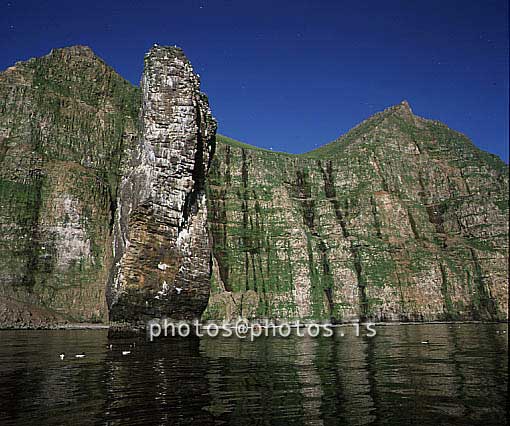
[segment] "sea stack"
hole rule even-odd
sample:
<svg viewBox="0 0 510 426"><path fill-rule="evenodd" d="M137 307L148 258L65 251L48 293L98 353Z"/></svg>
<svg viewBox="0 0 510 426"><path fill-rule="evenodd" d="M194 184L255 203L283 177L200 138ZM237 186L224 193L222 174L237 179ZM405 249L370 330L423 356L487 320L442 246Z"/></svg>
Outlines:
<svg viewBox="0 0 510 426"><path fill-rule="evenodd" d="M216 123L211 114L206 96L200 92L199 79L181 49L173 47L154 46L145 57L145 68L142 80L141 137L122 172L123 176L117 201L118 209L115 220L114 255L115 260L108 291L110 318L115 321L143 322L155 317L166 317L174 319L189 319L198 318L207 305L211 270L211 247L208 236L205 183L211 157L214 150Z"/></svg>

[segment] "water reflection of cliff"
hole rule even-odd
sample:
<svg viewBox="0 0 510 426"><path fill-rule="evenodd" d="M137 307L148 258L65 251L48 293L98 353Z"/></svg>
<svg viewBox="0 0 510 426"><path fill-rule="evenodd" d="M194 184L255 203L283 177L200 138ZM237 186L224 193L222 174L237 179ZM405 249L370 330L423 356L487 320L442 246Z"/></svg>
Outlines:
<svg viewBox="0 0 510 426"><path fill-rule="evenodd" d="M208 375L213 405L219 414L233 422L248 418L289 420L299 418L302 424L401 424L410 423L435 425L439 423L472 424L478 422L497 424L506 418L505 405L507 376L508 340L502 333L495 333L498 326L436 324L422 325L380 327L376 338L356 337L346 332L342 338L338 331L333 338L260 338L253 343L232 339L203 339L200 346L202 354L208 357L213 366Z"/></svg>
<svg viewBox="0 0 510 426"><path fill-rule="evenodd" d="M414 424L427 425L448 424L505 424L508 375L508 352L507 325L453 324L435 324L379 327L375 338L355 337L351 332L342 338L339 333L330 338L258 338L253 342L235 338L161 339L152 344L140 339L132 349L132 340L109 340L105 332L92 331L68 332L1 332L0 359L0 424L80 424L84 423L131 424L298 424L315 425ZM86 351L87 357L78 361L72 354ZM64 362L58 358L60 351L68 354ZM131 350L131 354L123 357L122 350Z"/></svg>
<svg viewBox="0 0 510 426"><path fill-rule="evenodd" d="M124 424L127 418L129 424L214 424L214 417L203 408L209 406L209 385L206 378L208 367L207 359L200 356L198 339L190 338L188 339L163 339L153 344L140 342L136 348L128 348L133 352L127 357L113 350L107 360L105 375L107 386L105 416L109 424Z"/></svg>

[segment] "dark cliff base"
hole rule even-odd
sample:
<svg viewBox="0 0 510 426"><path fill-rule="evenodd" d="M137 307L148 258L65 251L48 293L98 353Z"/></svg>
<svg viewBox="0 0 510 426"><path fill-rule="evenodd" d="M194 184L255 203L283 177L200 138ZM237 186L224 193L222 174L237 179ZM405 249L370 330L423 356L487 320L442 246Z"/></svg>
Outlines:
<svg viewBox="0 0 510 426"><path fill-rule="evenodd" d="M53 323L25 324L16 323L14 324L0 324L0 331L5 330L108 330L108 335L113 338L130 337L145 338L147 334L146 326L143 325L135 326L129 323L104 324L84 323L74 323L57 322ZM368 321L360 323L371 323L378 327L401 325L441 324L508 324L510 320L488 321L461 320L461 321L379 321L372 322ZM359 323L356 321L352 322L344 322L331 324L332 327L347 327ZM300 322L300 327L305 327L305 324L313 324L314 321L307 323ZM287 322L282 320L281 322L274 322L275 326ZM290 321L291 327L295 328L294 322ZM196 337L191 331L189 337ZM218 322L219 326L223 322ZM172 336L167 337L172 339Z"/></svg>

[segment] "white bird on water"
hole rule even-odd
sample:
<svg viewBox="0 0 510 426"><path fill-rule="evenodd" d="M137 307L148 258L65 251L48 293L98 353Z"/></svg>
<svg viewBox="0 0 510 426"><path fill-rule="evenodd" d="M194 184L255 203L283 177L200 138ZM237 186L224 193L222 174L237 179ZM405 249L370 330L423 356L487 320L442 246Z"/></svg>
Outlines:
<svg viewBox="0 0 510 426"><path fill-rule="evenodd" d="M77 354L76 353L75 358L84 358L86 356L85 353L80 353L82 354Z"/></svg>
<svg viewBox="0 0 510 426"><path fill-rule="evenodd" d="M59 356L61 360L64 360L65 356L65 353L61 353Z"/></svg>
<svg viewBox="0 0 510 426"><path fill-rule="evenodd" d="M129 351L125 350L127 351L122 351L122 354L123 356L128 355L132 352L130 351Z"/></svg>
<svg viewBox="0 0 510 426"><path fill-rule="evenodd" d="M178 295L179 294L181 293L183 289L178 287L174 288L176 289Z"/></svg>
<svg viewBox="0 0 510 426"><path fill-rule="evenodd" d="M425 344L429 344L430 343L429 340L425 340L427 341L423 341L420 343Z"/></svg>

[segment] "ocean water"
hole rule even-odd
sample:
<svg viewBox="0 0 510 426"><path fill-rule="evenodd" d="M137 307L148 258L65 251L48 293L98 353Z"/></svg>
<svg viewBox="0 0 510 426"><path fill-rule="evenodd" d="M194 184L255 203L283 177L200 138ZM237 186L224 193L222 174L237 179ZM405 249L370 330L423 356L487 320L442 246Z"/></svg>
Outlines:
<svg viewBox="0 0 510 426"><path fill-rule="evenodd" d="M253 341L231 338L160 338L151 343L144 338L122 339L109 337L108 330L0 331L0 425L79 425L83 424L140 425L176 424L221 425L494 425L507 423L508 375L508 324L424 324L376 326L377 336L370 338L337 328L333 337L259 337ZM83 353L85 358L75 358L74 354ZM60 352L67 354L63 361L59 356ZM123 356L122 350L132 352Z"/></svg>

